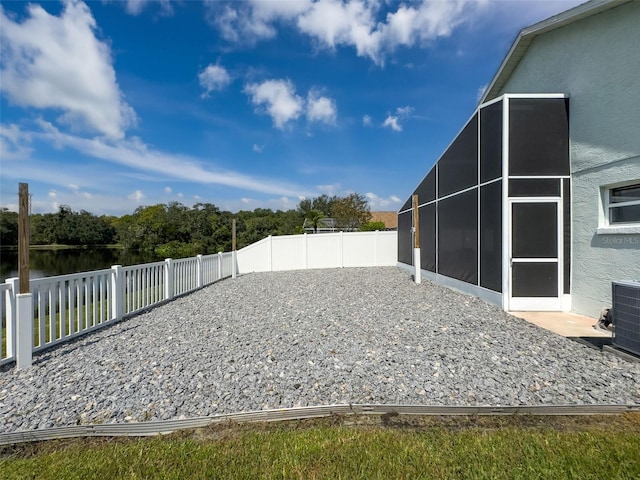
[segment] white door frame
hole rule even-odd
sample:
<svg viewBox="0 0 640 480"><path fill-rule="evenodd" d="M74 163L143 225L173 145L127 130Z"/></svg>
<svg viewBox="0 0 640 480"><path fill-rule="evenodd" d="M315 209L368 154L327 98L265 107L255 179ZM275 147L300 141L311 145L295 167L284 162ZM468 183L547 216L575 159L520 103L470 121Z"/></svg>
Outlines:
<svg viewBox="0 0 640 480"><path fill-rule="evenodd" d="M507 223L508 253L508 310L513 311L563 311L564 251L563 244L564 239L563 230L563 209L562 199L558 197L515 197L508 199L508 219ZM525 258L513 259L513 218L513 205L517 203L555 203L557 211L557 258ZM513 297L513 263L544 263L554 262L558 264L557 275L557 297Z"/></svg>

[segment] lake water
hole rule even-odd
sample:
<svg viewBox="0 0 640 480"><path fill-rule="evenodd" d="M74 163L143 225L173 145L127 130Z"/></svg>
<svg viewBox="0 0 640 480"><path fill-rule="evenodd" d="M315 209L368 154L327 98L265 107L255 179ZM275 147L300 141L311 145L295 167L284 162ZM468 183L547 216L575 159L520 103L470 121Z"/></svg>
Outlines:
<svg viewBox="0 0 640 480"><path fill-rule="evenodd" d="M109 268L113 265L133 265L157 261L163 259L151 254L143 254L139 252L118 249L99 248L87 249L43 250L30 250L29 254L30 266L30 279L73 273ZM4 282L6 278L18 277L18 250L2 250L0 252L0 282Z"/></svg>

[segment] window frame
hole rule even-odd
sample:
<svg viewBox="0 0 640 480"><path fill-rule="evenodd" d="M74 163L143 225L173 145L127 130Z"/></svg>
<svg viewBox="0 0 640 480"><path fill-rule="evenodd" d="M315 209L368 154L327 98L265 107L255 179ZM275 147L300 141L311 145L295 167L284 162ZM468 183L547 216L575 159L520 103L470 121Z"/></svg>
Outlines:
<svg viewBox="0 0 640 480"><path fill-rule="evenodd" d="M609 185L601 187L601 206L599 218L599 226L597 232L599 234L636 234L640 233L640 221L628 222L611 222L613 208L617 208L640 205L640 200L632 200L624 202L611 202L611 196L613 191L617 189L633 186L640 188L640 179Z"/></svg>

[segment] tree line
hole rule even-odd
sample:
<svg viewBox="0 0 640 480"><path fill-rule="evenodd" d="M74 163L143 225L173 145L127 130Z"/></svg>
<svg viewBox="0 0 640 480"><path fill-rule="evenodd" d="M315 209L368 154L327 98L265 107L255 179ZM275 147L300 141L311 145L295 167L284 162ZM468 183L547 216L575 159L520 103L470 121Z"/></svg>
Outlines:
<svg viewBox="0 0 640 480"><path fill-rule="evenodd" d="M271 235L302 234L304 222L315 227L325 217L333 218L339 230L373 230L385 228L381 222L369 222L371 216L369 207L364 196L354 193L343 197L323 195L315 198L302 200L295 209L285 211L260 208L250 211L235 212L223 211L211 203L199 203L190 208L178 202L138 207L133 213L122 216L97 216L84 210L74 211L69 206L60 206L56 213L30 215L30 244L35 245L57 245L90 246L118 244L128 249L154 253L159 256L176 258L232 250L232 220L237 220L237 248L241 248ZM18 214L3 207L0 211L0 246L18 245Z"/></svg>

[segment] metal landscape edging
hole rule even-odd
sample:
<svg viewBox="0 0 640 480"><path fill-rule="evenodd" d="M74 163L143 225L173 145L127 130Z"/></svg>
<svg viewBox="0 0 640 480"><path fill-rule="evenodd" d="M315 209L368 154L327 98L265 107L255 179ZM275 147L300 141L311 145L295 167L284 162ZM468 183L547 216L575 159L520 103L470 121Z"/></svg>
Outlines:
<svg viewBox="0 0 640 480"><path fill-rule="evenodd" d="M0 433L0 445L6 445L70 438L131 436L135 437L152 436L171 433L181 430L200 428L227 422L243 423L284 421L326 417L334 415L412 415L435 416L506 415L568 416L579 415L612 415L633 412L640 412L640 404L628 405L578 405L496 406L435 406L413 405L359 404L331 405L288 408L235 413L185 419L176 419L120 424L93 424L57 427L45 429L7 433Z"/></svg>

